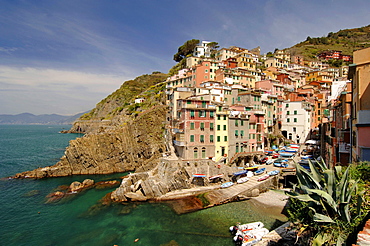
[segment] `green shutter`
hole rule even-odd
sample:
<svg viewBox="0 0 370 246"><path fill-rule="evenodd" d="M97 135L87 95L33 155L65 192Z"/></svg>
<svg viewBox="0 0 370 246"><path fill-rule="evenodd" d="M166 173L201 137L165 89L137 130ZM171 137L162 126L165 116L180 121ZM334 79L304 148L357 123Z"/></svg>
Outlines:
<svg viewBox="0 0 370 246"><path fill-rule="evenodd" d="M200 135L200 142L204 142L204 135Z"/></svg>
<svg viewBox="0 0 370 246"><path fill-rule="evenodd" d="M214 123L210 123L210 130L213 130L214 128Z"/></svg>
<svg viewBox="0 0 370 246"><path fill-rule="evenodd" d="M214 142L214 135L210 135L210 142Z"/></svg>
<svg viewBox="0 0 370 246"><path fill-rule="evenodd" d="M194 135L190 135L190 142L194 142Z"/></svg>
<svg viewBox="0 0 370 246"><path fill-rule="evenodd" d="M195 114L194 110L191 110L190 115L192 117L196 116L195 115Z"/></svg>

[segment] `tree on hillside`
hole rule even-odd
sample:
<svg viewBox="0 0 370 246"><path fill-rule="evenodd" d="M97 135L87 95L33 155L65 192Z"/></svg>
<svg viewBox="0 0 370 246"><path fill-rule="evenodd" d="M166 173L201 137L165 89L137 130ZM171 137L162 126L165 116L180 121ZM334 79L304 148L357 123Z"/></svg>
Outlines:
<svg viewBox="0 0 370 246"><path fill-rule="evenodd" d="M207 47L211 48L210 49L211 57L214 58L218 48L220 47L218 44L218 42L211 42L207 44Z"/></svg>
<svg viewBox="0 0 370 246"><path fill-rule="evenodd" d="M193 53L194 49L199 43L200 41L196 39L194 39L186 41L183 45L178 48L178 52L174 55L174 61L179 62L183 59L187 57L186 56Z"/></svg>

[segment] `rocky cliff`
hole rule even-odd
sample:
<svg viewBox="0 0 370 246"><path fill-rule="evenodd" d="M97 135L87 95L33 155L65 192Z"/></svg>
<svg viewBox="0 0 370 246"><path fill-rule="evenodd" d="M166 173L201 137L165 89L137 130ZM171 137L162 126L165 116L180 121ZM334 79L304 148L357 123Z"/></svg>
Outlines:
<svg viewBox="0 0 370 246"><path fill-rule="evenodd" d="M79 118L68 132L80 132L86 134L82 137L71 141L60 161L54 165L16 174L14 178L39 178L86 174L103 174L150 169L157 164L159 158L167 151L165 137L165 122L168 109L165 104L164 81L167 75L160 73L154 73L150 75L143 75L133 80L127 81L117 90L97 104L96 108ZM134 103L137 97L143 99L140 103Z"/></svg>
<svg viewBox="0 0 370 246"><path fill-rule="evenodd" d="M41 168L31 171L16 174L14 178L38 178L53 177L84 174L104 174L140 170L148 170L157 164L158 159L166 152L166 147L164 139L164 124L167 107L164 105L160 105L146 111L140 113L136 118L121 125L110 129L105 129L102 133L87 134L83 137L71 141L65 152L65 154L58 163L53 166Z"/></svg>

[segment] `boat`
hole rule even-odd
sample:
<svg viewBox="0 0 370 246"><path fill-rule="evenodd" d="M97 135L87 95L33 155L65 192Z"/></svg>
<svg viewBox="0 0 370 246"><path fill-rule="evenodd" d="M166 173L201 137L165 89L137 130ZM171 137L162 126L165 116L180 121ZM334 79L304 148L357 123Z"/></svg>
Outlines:
<svg viewBox="0 0 370 246"><path fill-rule="evenodd" d="M234 226L231 226L229 229L232 234L232 235L236 235L238 232L238 234L242 234L248 231L257 229L264 228L264 224L261 222L251 222L253 223L242 224L238 223Z"/></svg>
<svg viewBox="0 0 370 246"><path fill-rule="evenodd" d="M252 171L248 171L247 174L248 179L249 178L254 176L253 172Z"/></svg>
<svg viewBox="0 0 370 246"><path fill-rule="evenodd" d="M284 162L280 162L282 163L274 163L274 166L277 167L281 167L285 168L288 167L288 164Z"/></svg>
<svg viewBox="0 0 370 246"><path fill-rule="evenodd" d="M248 167L243 168L248 171L256 171L258 168L258 166L254 165L256 166Z"/></svg>
<svg viewBox="0 0 370 246"><path fill-rule="evenodd" d="M289 148L291 147L287 148L283 151L287 152L291 152L294 153L298 152L298 149L294 148Z"/></svg>
<svg viewBox="0 0 370 246"><path fill-rule="evenodd" d="M235 184L232 182L227 182L222 184L221 183L221 188L227 188Z"/></svg>
<svg viewBox="0 0 370 246"><path fill-rule="evenodd" d="M279 174L280 172L280 170L275 170L268 172L269 177L270 176L273 176Z"/></svg>
<svg viewBox="0 0 370 246"><path fill-rule="evenodd" d="M266 165L269 165L273 163L275 161L271 159L270 159L266 161Z"/></svg>
<svg viewBox="0 0 370 246"><path fill-rule="evenodd" d="M243 178L239 178L237 181L237 183L242 184L240 183L244 183L250 180L249 179L248 177L241 177Z"/></svg>
<svg viewBox="0 0 370 246"><path fill-rule="evenodd" d="M290 144L291 145L288 147L293 148L299 149L301 147L297 144Z"/></svg>
<svg viewBox="0 0 370 246"><path fill-rule="evenodd" d="M266 174L264 175L259 178L258 177L258 181L263 181L269 178L271 176L268 174Z"/></svg>
<svg viewBox="0 0 370 246"><path fill-rule="evenodd" d="M206 174L193 174L193 177L198 178L205 178L206 176Z"/></svg>
<svg viewBox="0 0 370 246"><path fill-rule="evenodd" d="M266 169L267 168L261 168L257 170L253 173L256 175L259 175L264 173Z"/></svg>
<svg viewBox="0 0 370 246"><path fill-rule="evenodd" d="M247 174L248 170L244 170L240 171L233 173L234 176L238 176L242 175Z"/></svg>
<svg viewBox="0 0 370 246"><path fill-rule="evenodd" d="M217 174L219 175L210 176L209 179L212 180L218 178L222 178L223 176L223 174Z"/></svg>
<svg viewBox="0 0 370 246"><path fill-rule="evenodd" d="M243 235L235 235L233 239L236 244L236 245L249 246L253 245L260 241L263 237L269 233L269 230L265 228L261 228L257 229L251 230L246 233Z"/></svg>
<svg viewBox="0 0 370 246"><path fill-rule="evenodd" d="M297 169L293 167L287 167L289 168L284 168L283 167L282 172L295 172L296 170Z"/></svg>
<svg viewBox="0 0 370 246"><path fill-rule="evenodd" d="M281 152L278 154L282 157L293 157L295 154L296 153L290 152Z"/></svg>

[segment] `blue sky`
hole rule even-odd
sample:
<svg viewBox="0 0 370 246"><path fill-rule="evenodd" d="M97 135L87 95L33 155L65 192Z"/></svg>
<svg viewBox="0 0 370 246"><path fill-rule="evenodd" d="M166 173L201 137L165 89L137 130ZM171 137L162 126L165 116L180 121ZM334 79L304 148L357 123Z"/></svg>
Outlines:
<svg viewBox="0 0 370 246"><path fill-rule="evenodd" d="M0 0L0 114L17 114L25 112L36 114L48 114L53 113L69 115L90 110L101 100L120 87L123 82L144 74L149 74L155 71L167 72L174 65L173 56L184 42L193 38L218 42L221 47L238 46L249 49L260 46L263 53L289 47L310 37L320 37L344 29L370 25L370 5L368 0L257 0L236 0L232 1L220 0L137 0L133 1L107 0Z"/></svg>

